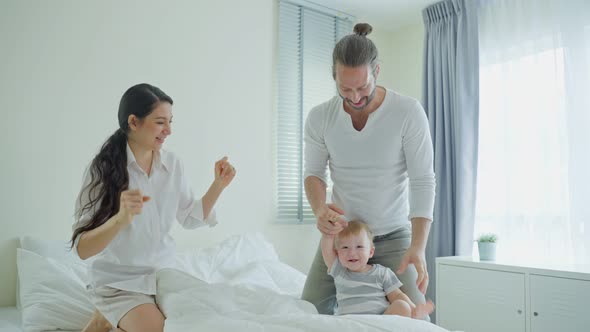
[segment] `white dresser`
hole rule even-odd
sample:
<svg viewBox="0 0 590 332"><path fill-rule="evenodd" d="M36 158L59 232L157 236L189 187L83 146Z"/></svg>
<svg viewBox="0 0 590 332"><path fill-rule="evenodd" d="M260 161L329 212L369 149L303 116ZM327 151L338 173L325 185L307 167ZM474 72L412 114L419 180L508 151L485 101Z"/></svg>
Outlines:
<svg viewBox="0 0 590 332"><path fill-rule="evenodd" d="M545 264L534 264L511 261L499 261L495 262L483 261L469 257L441 257L436 259L436 300L437 324L450 330L458 330L469 332L590 332L590 264L574 266L570 265L561 266Z"/></svg>

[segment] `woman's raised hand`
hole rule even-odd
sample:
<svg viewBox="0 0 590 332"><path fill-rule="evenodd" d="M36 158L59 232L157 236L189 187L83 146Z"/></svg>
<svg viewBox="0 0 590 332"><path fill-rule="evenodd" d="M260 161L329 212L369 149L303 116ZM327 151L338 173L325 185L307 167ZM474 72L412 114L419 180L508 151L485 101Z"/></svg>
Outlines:
<svg viewBox="0 0 590 332"><path fill-rule="evenodd" d="M220 185L222 190L223 189L228 186L236 175L236 171L234 167L229 163L227 155L220 160L215 163L215 178L214 182Z"/></svg>

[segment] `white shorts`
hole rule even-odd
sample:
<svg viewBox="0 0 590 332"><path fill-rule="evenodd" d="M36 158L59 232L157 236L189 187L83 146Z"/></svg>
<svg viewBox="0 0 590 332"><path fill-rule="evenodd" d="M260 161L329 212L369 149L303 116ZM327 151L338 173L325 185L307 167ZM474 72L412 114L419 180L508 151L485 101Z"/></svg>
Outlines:
<svg viewBox="0 0 590 332"><path fill-rule="evenodd" d="M93 288L89 287L90 298L95 307L111 324L114 328L118 327L119 322L129 311L138 306L144 304L155 304L155 296L118 289L106 286L100 286L102 287Z"/></svg>

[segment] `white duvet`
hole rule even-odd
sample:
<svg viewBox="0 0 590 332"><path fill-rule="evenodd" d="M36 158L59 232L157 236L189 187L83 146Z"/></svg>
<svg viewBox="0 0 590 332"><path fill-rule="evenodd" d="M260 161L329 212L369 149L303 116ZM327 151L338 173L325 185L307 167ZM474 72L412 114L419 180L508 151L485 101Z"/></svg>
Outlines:
<svg viewBox="0 0 590 332"><path fill-rule="evenodd" d="M427 322L396 316L359 315L337 316L319 315L313 305L277 290L281 285L273 285L266 282L264 288L247 282L240 284L240 275L234 276L233 282L208 283L187 273L172 269L165 269L158 272L158 290L157 301L166 318L164 332L197 331L266 331L270 332L317 331L395 331L418 332L442 332L447 330ZM256 275L246 273L246 278L250 279ZM256 266L249 271L261 271Z"/></svg>
<svg viewBox="0 0 590 332"><path fill-rule="evenodd" d="M304 274L280 261L272 245L258 232L229 237L214 247L195 249L178 254L172 268L158 271L157 302L166 316L165 332L184 332L263 331L272 332L295 331L373 331L441 332L445 330L427 322L392 316L342 316L338 317L319 315L310 303L299 300L306 278ZM32 332L62 330L74 331L82 329L94 309L88 299L85 284L86 266L66 257L64 242L48 246L43 241L24 238L20 240L23 247L16 252L20 286L19 290L22 307L22 331ZM53 251L47 251L48 247L55 247Z"/></svg>

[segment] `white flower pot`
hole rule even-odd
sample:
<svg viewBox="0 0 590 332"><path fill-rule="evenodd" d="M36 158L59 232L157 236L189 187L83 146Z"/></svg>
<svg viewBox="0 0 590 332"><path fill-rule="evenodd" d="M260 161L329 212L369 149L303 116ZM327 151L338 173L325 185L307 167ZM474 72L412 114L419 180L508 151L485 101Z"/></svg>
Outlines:
<svg viewBox="0 0 590 332"><path fill-rule="evenodd" d="M494 261L496 258L496 243L492 242L478 242L478 247L480 260Z"/></svg>

